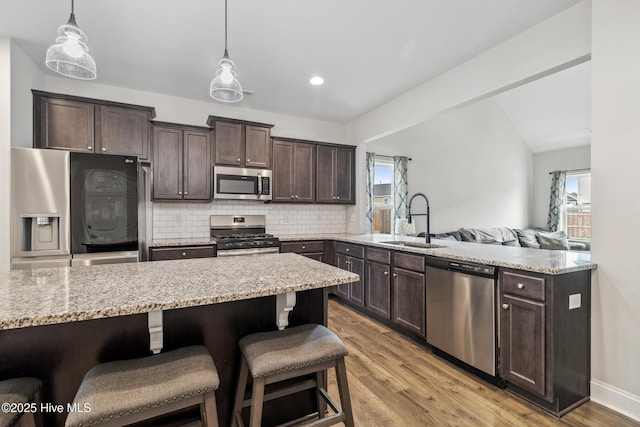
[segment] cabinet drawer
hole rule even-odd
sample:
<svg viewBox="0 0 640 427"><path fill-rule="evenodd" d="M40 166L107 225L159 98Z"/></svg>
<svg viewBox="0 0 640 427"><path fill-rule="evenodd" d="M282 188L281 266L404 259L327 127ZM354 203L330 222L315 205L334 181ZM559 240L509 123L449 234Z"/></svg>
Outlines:
<svg viewBox="0 0 640 427"><path fill-rule="evenodd" d="M366 256L367 260L376 262L384 264L391 264L391 251L383 249L379 249L370 247L367 247Z"/></svg>
<svg viewBox="0 0 640 427"><path fill-rule="evenodd" d="M324 241L303 241L301 242L282 242L280 252L285 253L290 252L299 253L324 252Z"/></svg>
<svg viewBox="0 0 640 427"><path fill-rule="evenodd" d="M394 266L404 268L406 269L421 272L425 272L425 260L424 256L416 255L400 252L395 252L394 259Z"/></svg>
<svg viewBox="0 0 640 427"><path fill-rule="evenodd" d="M360 258L364 258L364 247L356 245L340 242L336 242L335 249L336 253L348 255L354 257Z"/></svg>
<svg viewBox="0 0 640 427"><path fill-rule="evenodd" d="M150 261L170 260L198 258L214 257L214 246L194 246L192 247L181 247L159 248L150 248Z"/></svg>
<svg viewBox="0 0 640 427"><path fill-rule="evenodd" d="M545 300L545 279L540 277L532 276L506 271L502 272L502 292L538 300L543 301Z"/></svg>

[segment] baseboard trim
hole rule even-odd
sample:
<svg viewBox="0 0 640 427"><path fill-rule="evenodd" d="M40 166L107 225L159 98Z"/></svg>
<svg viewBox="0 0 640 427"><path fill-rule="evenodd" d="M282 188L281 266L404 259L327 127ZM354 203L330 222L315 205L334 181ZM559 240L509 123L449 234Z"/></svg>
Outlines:
<svg viewBox="0 0 640 427"><path fill-rule="evenodd" d="M590 394L591 400L618 412L635 420L640 421L640 397L632 394L620 389L596 380L591 380L590 385Z"/></svg>

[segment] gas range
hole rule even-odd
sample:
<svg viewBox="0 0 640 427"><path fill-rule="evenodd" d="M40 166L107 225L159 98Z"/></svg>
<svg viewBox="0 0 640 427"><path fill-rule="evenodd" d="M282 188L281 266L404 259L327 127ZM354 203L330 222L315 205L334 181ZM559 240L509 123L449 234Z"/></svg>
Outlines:
<svg viewBox="0 0 640 427"><path fill-rule="evenodd" d="M270 234L265 234L266 224L266 219L264 215L212 215L210 218L210 236L217 241L217 256L252 255L270 253L275 253L279 252L280 242L278 238Z"/></svg>

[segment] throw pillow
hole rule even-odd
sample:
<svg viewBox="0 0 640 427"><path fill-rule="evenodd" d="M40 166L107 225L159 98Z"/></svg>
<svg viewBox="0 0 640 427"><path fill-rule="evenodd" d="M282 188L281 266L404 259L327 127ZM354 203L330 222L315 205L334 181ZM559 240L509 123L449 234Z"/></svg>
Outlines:
<svg viewBox="0 0 640 427"><path fill-rule="evenodd" d="M474 235L469 231L464 229L463 229L458 230L458 231L461 237L461 240L467 242L475 242L476 240Z"/></svg>
<svg viewBox="0 0 640 427"><path fill-rule="evenodd" d="M520 245L524 247L539 249L541 244L539 243L536 235L536 231L531 229L515 229L516 233L518 237Z"/></svg>
<svg viewBox="0 0 640 427"><path fill-rule="evenodd" d="M538 231L536 234L537 239L540 244L540 249L563 250L569 250L569 245L566 233L564 231L550 232L546 232Z"/></svg>
<svg viewBox="0 0 640 427"><path fill-rule="evenodd" d="M521 246L518 241L518 240L513 239L515 240L511 240L502 242L502 245L505 246L512 246L519 247Z"/></svg>

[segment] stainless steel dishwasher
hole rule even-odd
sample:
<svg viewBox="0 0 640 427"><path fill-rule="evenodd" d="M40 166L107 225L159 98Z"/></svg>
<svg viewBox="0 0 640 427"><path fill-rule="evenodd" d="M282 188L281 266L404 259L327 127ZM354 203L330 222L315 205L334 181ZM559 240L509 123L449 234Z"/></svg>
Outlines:
<svg viewBox="0 0 640 427"><path fill-rule="evenodd" d="M497 377L497 333L496 308L497 267L428 257L426 275L426 321L427 341L435 350L439 350L493 377Z"/></svg>

